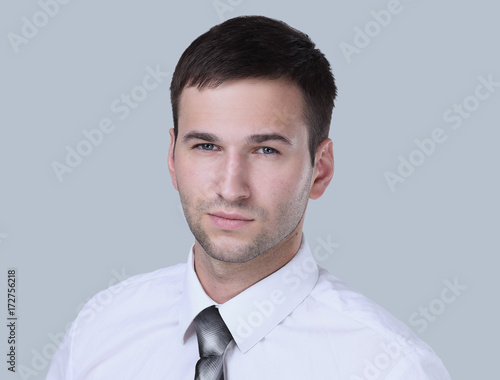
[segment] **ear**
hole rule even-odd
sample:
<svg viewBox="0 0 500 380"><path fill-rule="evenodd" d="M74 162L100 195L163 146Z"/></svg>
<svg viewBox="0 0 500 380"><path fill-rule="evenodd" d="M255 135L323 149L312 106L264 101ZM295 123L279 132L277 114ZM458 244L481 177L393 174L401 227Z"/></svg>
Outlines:
<svg viewBox="0 0 500 380"><path fill-rule="evenodd" d="M316 151L315 160L315 165L313 171L313 181L309 197L312 199L317 199L323 195L332 178L334 170L333 143L330 138L325 138L319 145Z"/></svg>
<svg viewBox="0 0 500 380"><path fill-rule="evenodd" d="M173 185L176 190L178 190L177 183L175 168L174 157L175 139L174 130L172 127L169 131L170 137L171 139L169 148L168 159L168 166Z"/></svg>

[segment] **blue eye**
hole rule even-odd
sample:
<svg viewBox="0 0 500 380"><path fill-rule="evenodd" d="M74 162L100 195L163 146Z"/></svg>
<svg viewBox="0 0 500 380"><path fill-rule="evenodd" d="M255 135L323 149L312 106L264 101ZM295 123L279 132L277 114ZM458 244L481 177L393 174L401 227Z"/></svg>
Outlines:
<svg viewBox="0 0 500 380"><path fill-rule="evenodd" d="M264 155L270 155L279 154L279 153L276 149L269 147L262 147L258 149L257 152L261 151Z"/></svg>
<svg viewBox="0 0 500 380"><path fill-rule="evenodd" d="M203 143L195 146L195 148L198 148L203 150L210 151L215 149L215 145L211 143Z"/></svg>

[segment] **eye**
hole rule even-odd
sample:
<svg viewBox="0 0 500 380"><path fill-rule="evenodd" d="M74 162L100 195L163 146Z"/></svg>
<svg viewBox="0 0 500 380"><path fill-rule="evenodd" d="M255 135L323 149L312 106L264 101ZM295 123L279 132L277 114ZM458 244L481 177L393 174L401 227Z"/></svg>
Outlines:
<svg viewBox="0 0 500 380"><path fill-rule="evenodd" d="M200 149L206 151L210 151L215 150L216 147L215 144L209 143L201 143L203 144L198 144L193 147L196 149Z"/></svg>
<svg viewBox="0 0 500 380"><path fill-rule="evenodd" d="M262 147L258 149L257 148L257 152L262 153L265 155L276 155L280 153L275 149L270 147Z"/></svg>

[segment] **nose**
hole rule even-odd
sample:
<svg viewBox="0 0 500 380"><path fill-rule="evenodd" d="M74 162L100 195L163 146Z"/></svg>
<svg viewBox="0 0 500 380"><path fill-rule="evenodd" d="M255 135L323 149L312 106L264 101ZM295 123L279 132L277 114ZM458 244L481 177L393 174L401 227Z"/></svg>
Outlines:
<svg viewBox="0 0 500 380"><path fill-rule="evenodd" d="M250 194L250 190L248 180L248 168L244 157L237 152L227 152L221 159L215 186L217 194L228 202L233 202L248 198Z"/></svg>

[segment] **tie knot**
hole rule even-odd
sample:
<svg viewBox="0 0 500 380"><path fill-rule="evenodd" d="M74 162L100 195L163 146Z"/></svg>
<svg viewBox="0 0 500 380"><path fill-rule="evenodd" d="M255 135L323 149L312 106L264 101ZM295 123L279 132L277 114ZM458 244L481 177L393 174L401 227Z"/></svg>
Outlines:
<svg viewBox="0 0 500 380"><path fill-rule="evenodd" d="M215 306L211 306L201 311L195 318L194 321L198 341L200 357L219 356L223 354L229 342L233 339L231 334L219 313L219 311Z"/></svg>

